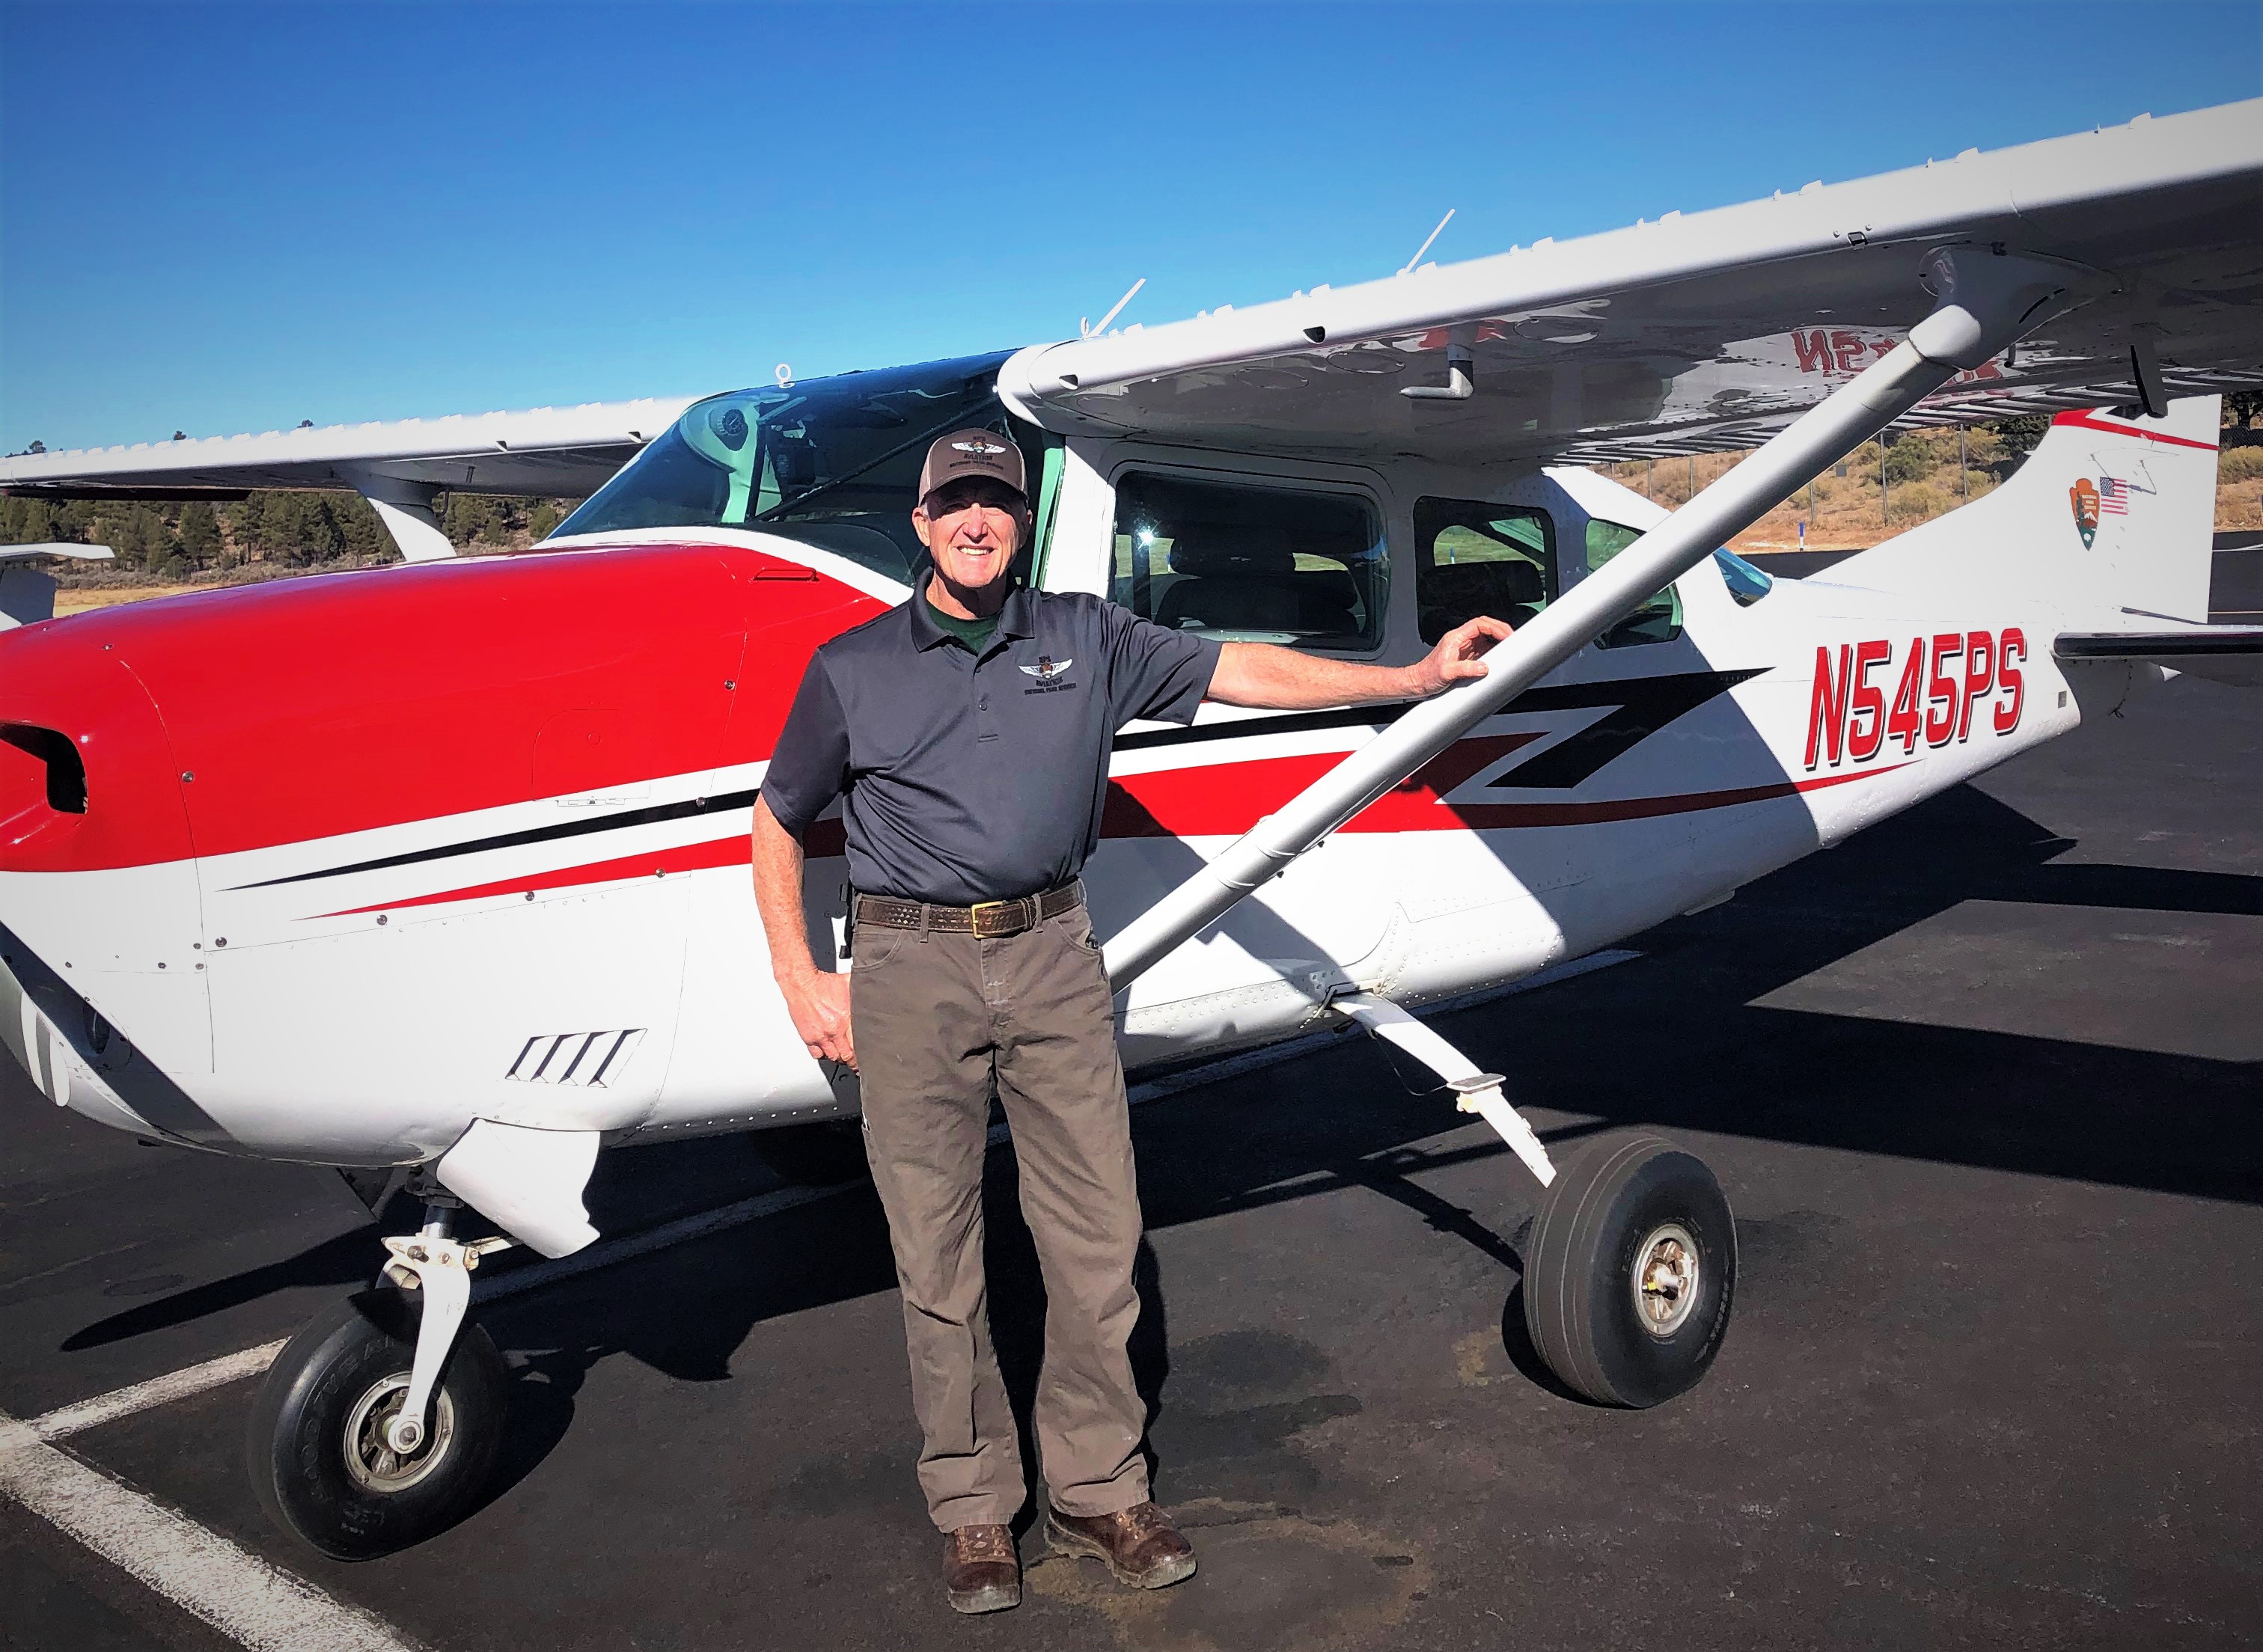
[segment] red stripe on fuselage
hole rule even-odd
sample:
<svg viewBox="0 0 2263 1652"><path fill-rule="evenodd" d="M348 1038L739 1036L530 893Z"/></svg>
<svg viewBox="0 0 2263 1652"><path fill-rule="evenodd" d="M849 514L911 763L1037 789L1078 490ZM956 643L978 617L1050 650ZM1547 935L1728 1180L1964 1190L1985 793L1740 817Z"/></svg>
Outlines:
<svg viewBox="0 0 2263 1652"><path fill-rule="evenodd" d="M322 917L336 917L517 894L531 897L537 893L601 883L626 881L734 864L750 865L751 843L748 834L741 834L455 889L319 914Z"/></svg>
<svg viewBox="0 0 2263 1652"><path fill-rule="evenodd" d="M2212 452L2219 451L2217 444L2169 435L2100 419L2094 413L2085 411L2068 411L2056 415L2052 422L2054 426L2064 426L2140 438L2162 444L2195 449Z"/></svg>
<svg viewBox="0 0 2263 1652"><path fill-rule="evenodd" d="M1341 828L1348 832L1391 833L1553 826L1606 823L1695 812L1784 797L1888 772L1898 764L1796 782L1789 780L1742 788L1631 798L1535 803L1444 803L1442 797L1510 751L1544 737L1538 732L1523 732L1462 740ZM1103 836L1125 837L1240 835L1343 760L1344 753L1324 753L1128 776L1110 783Z"/></svg>
<svg viewBox="0 0 2263 1652"><path fill-rule="evenodd" d="M1240 835L1264 814L1276 810L1344 761L1347 752L1332 751L1150 772L1116 779L1110 784L1103 826L1105 837L1209 836ZM1434 812L1442 797L1502 755L1545 737L1537 731L1463 739L1362 812L1343 829L1357 831L1450 830L1461 824L1458 807L1443 820Z"/></svg>
<svg viewBox="0 0 2263 1652"><path fill-rule="evenodd" d="M1836 775L1703 792L1578 803L1486 804L1443 804L1440 797L1508 751L1543 737L1536 732L1465 739L1346 825L1345 832L1406 833L1598 824L1693 812L1788 797L1872 777L1907 765L1899 763ZM1238 836L1299 792L1348 754L1323 753L1160 771L1110 783L1102 835L1110 840L1166 836ZM742 834L322 914L335 917L631 880L669 873L748 864L750 839ZM816 822L804 845L809 859L824 858L843 851L839 821Z"/></svg>

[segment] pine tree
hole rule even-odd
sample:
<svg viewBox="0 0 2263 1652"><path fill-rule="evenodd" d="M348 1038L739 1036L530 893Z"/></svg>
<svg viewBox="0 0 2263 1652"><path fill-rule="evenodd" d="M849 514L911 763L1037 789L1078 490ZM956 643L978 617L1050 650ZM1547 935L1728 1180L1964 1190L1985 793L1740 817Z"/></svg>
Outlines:
<svg viewBox="0 0 2263 1652"><path fill-rule="evenodd" d="M218 559L222 544L214 507L203 501L192 501L181 506L177 532L181 555L192 569L201 571L213 566Z"/></svg>

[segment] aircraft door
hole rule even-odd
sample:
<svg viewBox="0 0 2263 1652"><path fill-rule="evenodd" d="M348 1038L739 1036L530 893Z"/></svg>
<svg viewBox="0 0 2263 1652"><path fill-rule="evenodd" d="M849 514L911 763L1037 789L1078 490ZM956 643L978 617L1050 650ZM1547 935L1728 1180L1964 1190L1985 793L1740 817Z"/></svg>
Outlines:
<svg viewBox="0 0 2263 1652"><path fill-rule="evenodd" d="M1223 643L1264 642L1337 657L1376 660L1387 648L1392 568L1382 511L1368 489L1340 482L1134 462L1117 470L1105 588L1110 598L1162 627ZM1377 719L1356 710L1309 713L1252 712L1214 703L1203 706L1192 728L1138 724L1119 734L1100 846L1085 879L1101 934L1112 933L1370 737ZM1142 979L1141 998L1154 1002L1249 991L1286 980L1309 993L1312 978L1341 979L1383 945L1399 894L1392 834L1355 826L1305 855L1205 934Z"/></svg>

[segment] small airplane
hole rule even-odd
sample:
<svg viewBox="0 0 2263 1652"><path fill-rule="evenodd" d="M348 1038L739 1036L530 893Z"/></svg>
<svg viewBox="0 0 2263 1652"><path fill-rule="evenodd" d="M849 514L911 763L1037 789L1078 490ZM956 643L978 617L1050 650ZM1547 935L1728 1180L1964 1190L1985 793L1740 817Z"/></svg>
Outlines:
<svg viewBox="0 0 2263 1652"><path fill-rule="evenodd" d="M0 633L0 1037L53 1101L148 1140L342 1168L375 1210L404 1178L427 1210L422 1231L388 1236L381 1284L315 1319L267 1374L251 1423L253 1482L279 1522L333 1556L387 1553L458 1519L495 1460L507 1387L499 1354L466 1311L481 1258L515 1243L558 1257L594 1240L582 1194L601 1147L854 1115L855 1076L810 1058L771 986L748 871L750 808L792 695L815 646L909 595L913 478L936 434L981 424L1022 444L1037 497L1025 576L1043 588L1100 593L1166 626L1396 663L1479 612L1514 623L1484 677L1421 704L1275 714L1209 705L1190 727L1132 725L1117 740L1103 842L1086 876L1134 1073L1354 1021L1428 1066L1543 1184L1522 1288L1535 1346L1565 1384L1600 1403L1654 1405L1700 1381L1723 1342L1737 1277L1729 1203L1699 1160L1652 1136L1604 1138L1559 1168L1507 1093L1411 1010L1581 956L1734 890L2103 713L2173 670L2255 682L2263 631L2207 623L2219 392L2263 384L2263 102L2246 102L1953 161L1159 326L708 397L18 457L0 463L0 486L47 496L223 494L268 487L355 487L386 516L408 565L181 596ZM1855 447L1888 428L2056 414L2026 465L1994 493L1806 580L1775 579L1721 547ZM438 487L588 495L553 536L525 553L459 559L431 519ZM1597 461L1749 447L1758 451L1672 514L1589 469ZM852 951L837 828L820 824L806 896L821 958ZM458 1237L463 1205L499 1231Z"/></svg>

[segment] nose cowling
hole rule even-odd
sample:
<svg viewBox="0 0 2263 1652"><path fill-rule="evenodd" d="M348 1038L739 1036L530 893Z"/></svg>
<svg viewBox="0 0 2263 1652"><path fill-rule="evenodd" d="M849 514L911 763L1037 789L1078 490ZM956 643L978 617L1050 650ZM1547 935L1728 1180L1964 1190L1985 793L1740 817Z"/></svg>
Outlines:
<svg viewBox="0 0 2263 1652"><path fill-rule="evenodd" d="M178 772L155 705L121 657L76 621L0 632L0 873L90 871L187 859L192 850Z"/></svg>
<svg viewBox="0 0 2263 1652"><path fill-rule="evenodd" d="M105 1124L147 1136L191 1138L151 1104L182 1093L167 1073L210 1064L203 978L192 966L165 967L195 937L195 877L180 776L156 707L99 621L76 619L0 632L0 1043L51 1100Z"/></svg>

